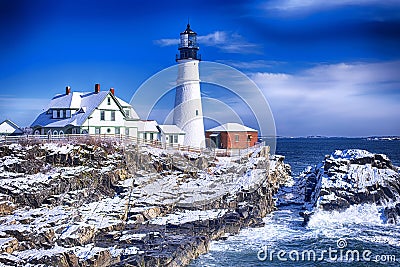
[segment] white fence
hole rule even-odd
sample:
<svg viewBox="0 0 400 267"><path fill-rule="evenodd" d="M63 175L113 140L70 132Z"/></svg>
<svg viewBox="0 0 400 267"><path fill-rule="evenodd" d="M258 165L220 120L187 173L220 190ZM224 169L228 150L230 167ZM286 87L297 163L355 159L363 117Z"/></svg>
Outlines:
<svg viewBox="0 0 400 267"><path fill-rule="evenodd" d="M141 144L151 146L156 148L199 153L209 153L215 156L242 156L249 153L262 146L266 146L264 142L258 143L254 146L243 149L226 149L204 148L193 147L180 145L178 144L162 143L158 140L150 140L133 137L124 135L116 134L65 134L61 135L33 135L11 136L4 136L0 137L0 145L2 144L38 142L58 142L62 143L69 142L78 142L91 143L99 141L100 142L105 140L112 141L117 141L127 143Z"/></svg>

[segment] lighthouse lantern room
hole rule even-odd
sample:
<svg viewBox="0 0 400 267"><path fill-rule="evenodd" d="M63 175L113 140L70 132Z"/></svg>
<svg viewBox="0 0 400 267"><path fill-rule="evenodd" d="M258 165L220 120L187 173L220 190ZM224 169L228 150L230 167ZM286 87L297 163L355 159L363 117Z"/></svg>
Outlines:
<svg viewBox="0 0 400 267"><path fill-rule="evenodd" d="M196 33L190 28L190 24L187 24L187 27L185 31L180 33L180 42L178 50L179 50L179 57L178 54L176 60L189 59L201 60L200 56L198 53L199 48L197 42L197 33Z"/></svg>

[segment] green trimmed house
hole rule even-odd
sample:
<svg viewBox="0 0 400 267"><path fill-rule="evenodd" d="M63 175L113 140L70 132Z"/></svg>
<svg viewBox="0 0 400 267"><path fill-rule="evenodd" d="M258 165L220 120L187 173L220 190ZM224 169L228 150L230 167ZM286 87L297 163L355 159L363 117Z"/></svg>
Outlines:
<svg viewBox="0 0 400 267"><path fill-rule="evenodd" d="M31 125L34 135L52 135L75 134L119 134L137 137L137 124L139 118L136 112L129 104L115 96L115 90L111 89L108 91L100 91L100 85L96 83L94 92L71 92L70 87L66 87L65 94L60 94L53 97L48 105L45 109L34 121Z"/></svg>
<svg viewBox="0 0 400 267"><path fill-rule="evenodd" d="M100 85L96 84L93 92L71 92L70 86L66 87L65 93L54 96L48 105L44 110L34 121L31 125L34 135L47 135L58 136L66 134L118 134L147 140L148 141L161 141L164 133L155 120L141 120L131 105L116 96L113 87L108 91L100 91ZM180 137L177 142L182 144L185 133L176 126L167 129L173 129Z"/></svg>

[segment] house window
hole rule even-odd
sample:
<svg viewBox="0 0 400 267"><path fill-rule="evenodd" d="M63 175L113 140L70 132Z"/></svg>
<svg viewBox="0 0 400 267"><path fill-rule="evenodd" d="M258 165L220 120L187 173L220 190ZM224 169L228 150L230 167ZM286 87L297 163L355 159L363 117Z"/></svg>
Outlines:
<svg viewBox="0 0 400 267"><path fill-rule="evenodd" d="M57 110L53 110L53 118L57 118Z"/></svg>
<svg viewBox="0 0 400 267"><path fill-rule="evenodd" d="M150 133L150 140L153 140L154 138L154 134L152 133Z"/></svg>
<svg viewBox="0 0 400 267"><path fill-rule="evenodd" d="M252 139L252 135L248 134L250 135L247 135L247 141L249 141L249 143Z"/></svg>
<svg viewBox="0 0 400 267"><path fill-rule="evenodd" d="M103 121L105 120L105 112L106 111L102 110L100 112L100 120Z"/></svg>
<svg viewBox="0 0 400 267"><path fill-rule="evenodd" d="M173 143L178 143L178 135L174 135L173 137L174 139Z"/></svg>
<svg viewBox="0 0 400 267"><path fill-rule="evenodd" d="M77 129L75 128L72 129L72 134L76 134L77 133Z"/></svg>
<svg viewBox="0 0 400 267"><path fill-rule="evenodd" d="M109 96L107 99L107 105L111 105L111 98Z"/></svg>
<svg viewBox="0 0 400 267"><path fill-rule="evenodd" d="M120 129L121 128L117 127L115 129L115 134L120 134Z"/></svg>
<svg viewBox="0 0 400 267"><path fill-rule="evenodd" d="M170 135L169 138L169 143L172 144L174 140L173 139L173 135Z"/></svg>
<svg viewBox="0 0 400 267"><path fill-rule="evenodd" d="M146 141L147 137L147 133L144 133L143 136L143 137Z"/></svg>
<svg viewBox="0 0 400 267"><path fill-rule="evenodd" d="M125 111L126 117L130 118L130 110L128 109L126 110Z"/></svg>
<svg viewBox="0 0 400 267"><path fill-rule="evenodd" d="M101 128L97 127L95 129L95 134L100 134L100 129Z"/></svg>
<svg viewBox="0 0 400 267"><path fill-rule="evenodd" d="M115 111L111 111L111 121L115 121Z"/></svg>
<svg viewBox="0 0 400 267"><path fill-rule="evenodd" d="M60 118L64 118L64 111L62 110L60 110Z"/></svg>
<svg viewBox="0 0 400 267"><path fill-rule="evenodd" d="M239 142L239 135L237 134L235 134L235 142Z"/></svg>
<svg viewBox="0 0 400 267"><path fill-rule="evenodd" d="M129 128L125 128L125 135L128 136L129 136Z"/></svg>
<svg viewBox="0 0 400 267"><path fill-rule="evenodd" d="M71 110L66 110L66 117L69 118L71 117Z"/></svg>
<svg viewBox="0 0 400 267"><path fill-rule="evenodd" d="M111 133L111 129L109 128L107 128L107 133L110 134Z"/></svg>

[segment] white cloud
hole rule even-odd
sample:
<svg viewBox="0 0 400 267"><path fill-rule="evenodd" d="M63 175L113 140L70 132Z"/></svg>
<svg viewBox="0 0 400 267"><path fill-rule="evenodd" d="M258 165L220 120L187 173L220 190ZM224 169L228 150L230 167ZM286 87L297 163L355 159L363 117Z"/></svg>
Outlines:
<svg viewBox="0 0 400 267"><path fill-rule="evenodd" d="M217 46L226 43L228 39L228 35L227 32L221 31L214 31L216 32L212 33L202 36L201 35L197 38L199 43L209 46Z"/></svg>
<svg viewBox="0 0 400 267"><path fill-rule="evenodd" d="M236 33L232 33L225 31L216 31L205 35L199 35L197 38L200 45L210 46L219 48L222 51L228 53L249 53L258 54L260 46L256 44L247 41L240 35ZM153 42L160 46L174 46L179 44L179 39L160 39Z"/></svg>
<svg viewBox="0 0 400 267"><path fill-rule="evenodd" d="M258 49L259 45L252 43L248 42L240 35L236 33L232 33L221 31L216 31L216 32L208 34L204 36L198 36L198 43L208 46L212 46L217 47L224 52L231 53L259 53Z"/></svg>
<svg viewBox="0 0 400 267"><path fill-rule="evenodd" d="M306 11L304 10L313 11L323 10L345 6L365 6L369 5L376 6L400 6L400 2L396 0L388 0L384 1L380 0L339 0L331 1L309 0L278 0L269 2L264 6L268 9L271 9L289 12L294 11Z"/></svg>
<svg viewBox="0 0 400 267"><path fill-rule="evenodd" d="M286 62L273 61L261 60L246 61L226 60L217 60L217 62L228 65L235 68L248 70L249 69L254 69L261 68L263 69L268 68L275 67L278 65L286 64Z"/></svg>
<svg viewBox="0 0 400 267"><path fill-rule="evenodd" d="M400 111L400 77L399 73L400 61L393 62L369 63L344 63L329 65L320 65L294 74L276 73L254 73L249 75L260 87L270 104L276 121L278 134L291 135L307 135L311 134L344 135L400 134L400 126L397 122Z"/></svg>

